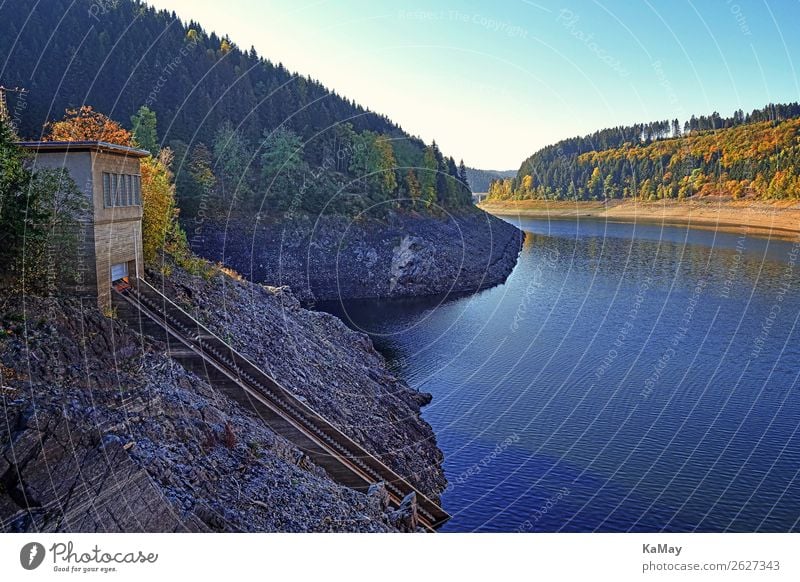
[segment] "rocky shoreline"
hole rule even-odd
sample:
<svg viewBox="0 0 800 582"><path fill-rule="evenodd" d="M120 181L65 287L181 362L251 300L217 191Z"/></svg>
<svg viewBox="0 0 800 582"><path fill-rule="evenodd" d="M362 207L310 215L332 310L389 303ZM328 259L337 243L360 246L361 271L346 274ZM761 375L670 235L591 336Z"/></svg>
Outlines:
<svg viewBox="0 0 800 582"><path fill-rule="evenodd" d="M522 232L512 225L480 210L471 209L441 217L404 213L393 213L383 219L352 220L338 216L295 216L282 219L260 219L252 217L233 217L226 221L185 222L193 250L202 256L232 267L252 281L277 286L289 286L301 301L310 305L315 301L422 296L450 293L470 293L502 283L514 268L522 242Z"/></svg>
<svg viewBox="0 0 800 582"><path fill-rule="evenodd" d="M165 356L163 345L98 312L92 299L1 296L0 375L4 417L0 429L0 531L156 531L414 531L414 506L391 511L385 489L377 485L366 495L339 485L291 444L272 432L262 421ZM446 484L441 466L442 458L430 426L420 418L420 408L431 399L392 376L367 337L352 331L333 316L304 310L287 288L265 288L212 268L199 277L167 264L168 277L149 273L149 279L322 413L435 499Z"/></svg>
<svg viewBox="0 0 800 582"><path fill-rule="evenodd" d="M0 423L0 531L136 532L207 531L416 531L416 505L408 499L398 511L389 508L387 491L378 483L366 495L341 486L290 443L274 433L255 416L167 357L163 344L98 311L94 298L20 296L0 293L0 382L5 422ZM442 456L431 428L421 417L421 408L432 399L391 374L368 336L352 330L333 315L304 309L298 296L307 302L332 298L398 297L478 290L504 281L516 263L521 241L521 231L481 211L443 218L393 215L387 222L368 221L353 223L337 217L297 218L281 223L236 222L224 228L210 222L193 242L202 253L279 287L250 282L229 269L208 265L192 275L168 260L146 276L151 283L434 500L446 488Z"/></svg>

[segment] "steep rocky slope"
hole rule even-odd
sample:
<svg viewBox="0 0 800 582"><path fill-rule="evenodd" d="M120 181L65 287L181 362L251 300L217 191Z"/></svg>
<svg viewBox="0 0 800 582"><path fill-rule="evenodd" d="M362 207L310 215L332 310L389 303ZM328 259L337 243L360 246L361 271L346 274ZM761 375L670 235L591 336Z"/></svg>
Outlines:
<svg viewBox="0 0 800 582"><path fill-rule="evenodd" d="M152 272L150 281L200 321L275 378L286 388L298 395L318 412L417 486L430 497L436 498L445 485L441 464L443 458L431 428L420 416L420 408L430 401L430 395L412 390L405 382L388 372L384 359L374 348L368 336L349 329L340 319L328 314L304 309L288 288L267 287L229 276L217 276L206 279L175 268L169 276L160 278Z"/></svg>
<svg viewBox="0 0 800 582"><path fill-rule="evenodd" d="M408 527L400 516L387 510L381 489L368 496L335 484L325 472L251 414L163 355L163 346L100 314L91 300L0 297L0 379L3 414L0 424L0 531L394 531ZM418 418L419 407L426 399L389 375L368 340L350 332L334 318L302 311L286 291L265 289L216 273L209 281L177 271L164 283L189 307L206 316L206 321L291 386L365 444L434 495L444 487L438 452L429 427ZM376 425L385 433L376 437Z"/></svg>

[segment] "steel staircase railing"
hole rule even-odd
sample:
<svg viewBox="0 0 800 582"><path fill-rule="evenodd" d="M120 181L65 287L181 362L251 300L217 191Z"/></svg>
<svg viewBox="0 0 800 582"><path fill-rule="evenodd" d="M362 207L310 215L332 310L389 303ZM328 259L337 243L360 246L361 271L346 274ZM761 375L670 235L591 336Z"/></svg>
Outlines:
<svg viewBox="0 0 800 582"><path fill-rule="evenodd" d="M130 288L116 293L149 319L155 322L171 336L240 385L267 400L266 404L285 420L289 422L320 448L361 478L365 486L380 481L384 483L394 505L398 505L406 495L412 492L416 494L419 514L424 525L430 529L439 528L450 516L439 505L420 492L406 480L288 391L258 367L147 282L139 279Z"/></svg>

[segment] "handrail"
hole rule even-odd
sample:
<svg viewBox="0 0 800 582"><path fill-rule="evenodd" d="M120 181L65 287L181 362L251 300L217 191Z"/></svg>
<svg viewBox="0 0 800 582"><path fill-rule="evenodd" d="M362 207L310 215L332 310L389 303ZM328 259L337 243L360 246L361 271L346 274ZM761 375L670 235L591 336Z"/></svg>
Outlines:
<svg viewBox="0 0 800 582"><path fill-rule="evenodd" d="M341 438L359 452L363 452L365 457L375 461L381 465L381 469L394 473L391 469L344 433L318 414L306 404L297 399L275 379L262 371L246 357L240 353L181 308L145 281L136 281L142 283L152 291L159 295L162 300L190 320L195 325L222 345L234 355L245 363L253 367L255 371L266 377L279 391L278 397L294 401L285 404L299 408L301 412L311 416L325 423L337 437ZM395 474L396 478L410 489L414 489L412 485L400 476ZM220 358L221 354L214 354Z"/></svg>
<svg viewBox="0 0 800 582"><path fill-rule="evenodd" d="M221 358L210 358L207 350L199 349L193 345L185 338L178 334L177 330L168 325L159 321L162 326L185 346L202 359L227 375L239 384L250 394L263 398L267 397L257 391L255 392L242 382L237 371L230 364L226 364ZM158 314L153 312L148 308L140 303L137 307L140 311L152 319L156 319ZM284 419L290 422L297 428L301 430L314 430L314 427L301 426L288 417ZM271 402L266 401L259 399L266 404L276 413L281 413L280 409L275 407ZM368 475L362 473L361 476L367 482L371 482ZM331 439L327 437L328 441L335 445ZM336 455L335 451L330 451L331 455ZM130 302L130 300L126 295L126 299ZM146 303L152 303L150 300Z"/></svg>
<svg viewBox="0 0 800 582"><path fill-rule="evenodd" d="M248 393L254 390L271 401L270 408L339 460L350 465L349 470L357 472L368 483L383 481L393 502L397 504L409 493L416 492L419 513L430 528L437 527L449 519L449 515L438 505L418 490L404 478L287 390L277 381L154 287L142 279L136 279L131 289L121 295L151 319L155 320L182 343L242 386ZM200 333L192 333L189 327L196 328ZM147 291L156 298L147 297ZM220 348L228 354L219 353Z"/></svg>

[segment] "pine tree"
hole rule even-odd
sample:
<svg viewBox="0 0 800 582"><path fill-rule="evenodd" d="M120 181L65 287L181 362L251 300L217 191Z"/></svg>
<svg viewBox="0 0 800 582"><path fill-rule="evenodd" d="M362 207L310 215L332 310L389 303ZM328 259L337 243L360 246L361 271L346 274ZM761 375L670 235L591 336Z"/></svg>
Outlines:
<svg viewBox="0 0 800 582"><path fill-rule="evenodd" d="M405 176L405 183L408 196L411 200L411 205L415 209L422 195L421 187L416 175L412 169L408 169Z"/></svg>
<svg viewBox="0 0 800 582"><path fill-rule="evenodd" d="M421 175L421 190L422 194L421 199L427 208L431 208L436 203L437 197L437 187L438 163L436 154L437 150L434 142L432 145L426 148L423 158L422 168L420 169Z"/></svg>
<svg viewBox="0 0 800 582"><path fill-rule="evenodd" d="M391 142L383 136L375 140L374 145L377 151L377 162L376 174L377 189L376 187L377 197L376 201L384 201L390 199L397 189L397 182L395 171L397 164L395 159L394 152Z"/></svg>
<svg viewBox="0 0 800 582"><path fill-rule="evenodd" d="M273 132L266 132L262 142L260 191L264 194L266 200L272 209L284 211L292 207L294 199L304 193L300 192L301 181L306 169L306 165L303 159L303 141L292 131L281 126ZM299 207L303 201L299 198L294 206ZM258 200L258 207L262 206Z"/></svg>
<svg viewBox="0 0 800 582"><path fill-rule="evenodd" d="M240 202L251 200L250 173L252 155L245 139L238 130L234 129L232 124L226 122L221 125L217 132L213 146L214 162L213 170L218 179L221 196L217 202L226 210L237 207Z"/></svg>
<svg viewBox="0 0 800 582"><path fill-rule="evenodd" d="M157 123L156 114L146 106L141 106L136 115L131 117L132 129L133 138L137 146L149 151L153 156L157 156L160 149L157 132Z"/></svg>
<svg viewBox="0 0 800 582"><path fill-rule="evenodd" d="M471 190L471 186L469 183L467 171L463 158L459 163L458 172L458 178L462 184L464 184L467 188Z"/></svg>

